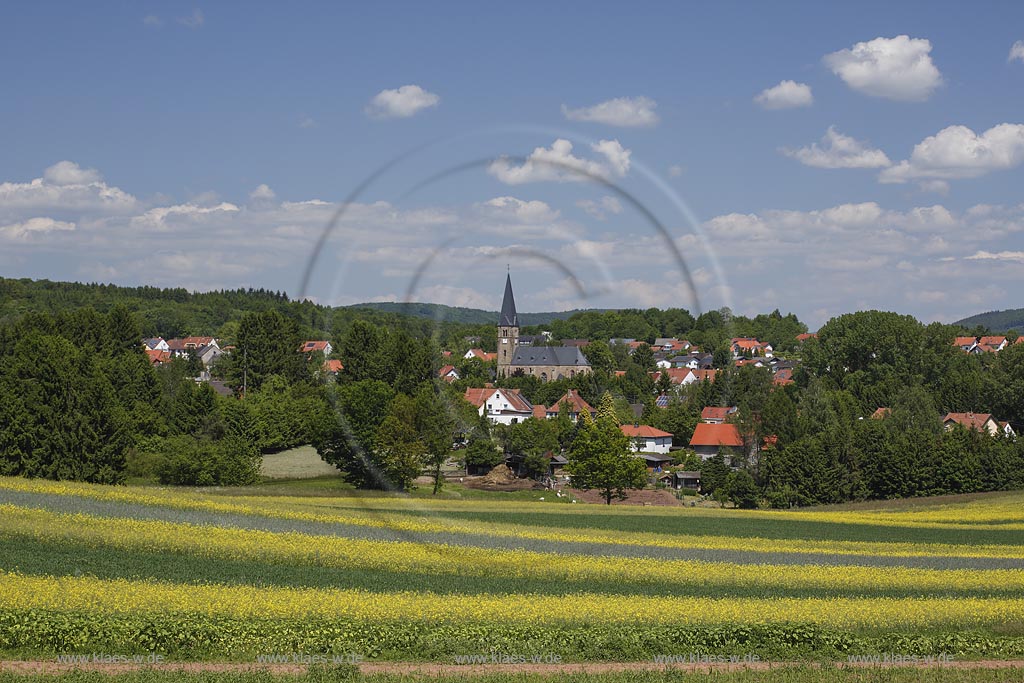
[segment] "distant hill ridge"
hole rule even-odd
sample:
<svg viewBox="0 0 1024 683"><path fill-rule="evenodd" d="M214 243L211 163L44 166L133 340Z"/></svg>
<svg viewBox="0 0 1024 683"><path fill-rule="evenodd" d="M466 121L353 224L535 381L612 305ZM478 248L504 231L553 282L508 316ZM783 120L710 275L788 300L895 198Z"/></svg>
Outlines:
<svg viewBox="0 0 1024 683"><path fill-rule="evenodd" d="M954 323L969 329L979 326L985 327L995 333L1004 333L1010 330L1015 330L1019 333L1024 333L1024 308L987 312L968 317Z"/></svg>
<svg viewBox="0 0 1024 683"><path fill-rule="evenodd" d="M471 324L497 324L499 312L472 308L447 306L443 304L415 302L406 303L398 302L371 302L350 305L346 308L367 308L380 311L443 321ZM519 313L518 317L521 326L548 324L555 320L565 320L578 313L587 312L604 312L612 309L574 309L574 310L555 312Z"/></svg>

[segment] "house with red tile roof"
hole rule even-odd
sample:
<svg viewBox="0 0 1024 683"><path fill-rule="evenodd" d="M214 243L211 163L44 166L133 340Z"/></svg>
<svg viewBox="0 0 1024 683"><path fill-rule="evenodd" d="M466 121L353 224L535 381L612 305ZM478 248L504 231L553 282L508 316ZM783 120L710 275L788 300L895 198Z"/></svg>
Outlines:
<svg viewBox="0 0 1024 683"><path fill-rule="evenodd" d="M635 453L644 453L667 454L671 449L673 434L646 425L632 424L620 425L621 431L630 438Z"/></svg>
<svg viewBox="0 0 1024 683"><path fill-rule="evenodd" d="M476 388L467 388L464 394L464 398L477 409L479 414L488 418L492 423L515 424L534 416L534 406L521 394L519 389L489 388L480 389Z"/></svg>
<svg viewBox="0 0 1024 683"><path fill-rule="evenodd" d="M334 359L326 360L323 365L324 372L325 372L331 375L338 375L344 368L342 361Z"/></svg>
<svg viewBox="0 0 1024 683"><path fill-rule="evenodd" d="M807 341L812 338L817 339L818 337L817 333L801 333L796 336L797 342L802 343Z"/></svg>
<svg viewBox="0 0 1024 683"><path fill-rule="evenodd" d="M488 353L479 348L473 348L466 352L463 357L465 359L475 358L485 363L495 361L497 358L497 353Z"/></svg>
<svg viewBox="0 0 1024 683"><path fill-rule="evenodd" d="M173 356L180 357L185 357L192 354L203 355L207 355L215 350L219 356L220 349L218 343L213 337L207 337L191 336L183 339L177 338L166 341L167 348Z"/></svg>
<svg viewBox="0 0 1024 683"><path fill-rule="evenodd" d="M307 353L320 352L327 356L331 355L333 351L333 347L329 341L319 340L311 340L303 343L297 351L301 353Z"/></svg>
<svg viewBox="0 0 1024 683"><path fill-rule="evenodd" d="M977 413L970 412L966 413L954 413L950 412L943 419L943 425L947 430L951 430L957 425L994 436L998 435L1002 432L1002 428L999 422L993 418L991 414Z"/></svg>
<svg viewBox="0 0 1024 683"><path fill-rule="evenodd" d="M154 366L158 366L171 361L172 353L168 350L150 349L146 349L145 352L150 363Z"/></svg>
<svg viewBox="0 0 1024 683"><path fill-rule="evenodd" d="M891 415L891 409L887 407L879 407L870 417L877 420L885 419Z"/></svg>
<svg viewBox="0 0 1024 683"><path fill-rule="evenodd" d="M773 348L770 344L761 342L753 338L733 338L731 341L731 346L734 358L738 358L746 354L768 358L773 357Z"/></svg>
<svg viewBox="0 0 1024 683"><path fill-rule="evenodd" d="M736 406L727 406L723 407L713 406L708 406L702 409L701 418L701 422L712 424L721 424L726 422L730 416L735 414L738 409Z"/></svg>
<svg viewBox="0 0 1024 683"><path fill-rule="evenodd" d="M720 454L724 456L727 462L731 461L732 455L743 447L743 442L739 432L735 425L728 423L715 424L705 423L698 423L690 440L690 446L702 459L706 460Z"/></svg>
<svg viewBox="0 0 1024 683"><path fill-rule="evenodd" d="M977 338L972 336L959 336L954 339L953 345L959 347L962 351L970 353L974 350L977 345Z"/></svg>
<svg viewBox="0 0 1024 683"><path fill-rule="evenodd" d="M573 389L568 389L566 393L553 404L546 409L546 417L553 419L557 416L563 404L568 406L570 418L574 424L583 412L587 412L593 417L597 412L580 396L578 391Z"/></svg>
<svg viewBox="0 0 1024 683"><path fill-rule="evenodd" d="M774 373L773 382L775 385L782 386L788 385L794 383L793 375L794 369L792 368L781 368Z"/></svg>
<svg viewBox="0 0 1024 683"><path fill-rule="evenodd" d="M674 338L657 338L651 346L652 350L658 351L662 351L666 353L677 353L689 351L694 346L687 340L681 340Z"/></svg>
<svg viewBox="0 0 1024 683"><path fill-rule="evenodd" d="M672 385L677 387L691 384L699 380L698 379L695 371L689 368L683 367L681 368L666 368L650 373L652 379L656 384L663 374L667 375Z"/></svg>
<svg viewBox="0 0 1024 683"><path fill-rule="evenodd" d="M454 366L450 365L446 365L438 370L438 376L446 382L451 383L459 379L460 377Z"/></svg>
<svg viewBox="0 0 1024 683"><path fill-rule="evenodd" d="M996 335L989 336L973 337L968 336L956 337L953 344L958 347L964 352L977 354L984 353L996 353L1003 350L1010 344L1006 336Z"/></svg>
<svg viewBox="0 0 1024 683"><path fill-rule="evenodd" d="M715 382L717 375L719 371L716 369L700 369L696 370L691 370L697 381L704 381Z"/></svg>
<svg viewBox="0 0 1024 683"><path fill-rule="evenodd" d="M1006 348L1009 342L1005 336L981 336L978 341L978 347L984 352L998 352Z"/></svg>

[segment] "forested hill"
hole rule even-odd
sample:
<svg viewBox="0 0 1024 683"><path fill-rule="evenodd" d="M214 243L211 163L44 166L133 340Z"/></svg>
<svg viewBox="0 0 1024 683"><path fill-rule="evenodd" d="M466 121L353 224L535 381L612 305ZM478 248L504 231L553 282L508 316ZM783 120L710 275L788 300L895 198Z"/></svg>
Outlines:
<svg viewBox="0 0 1024 683"><path fill-rule="evenodd" d="M961 320L953 324L970 329L980 326L988 329L994 333L1004 333L1010 330L1015 330L1019 332L1024 332L1024 308L989 312L976 315Z"/></svg>
<svg viewBox="0 0 1024 683"><path fill-rule="evenodd" d="M290 300L286 293L260 289L244 289L203 292L190 292L184 288L128 287L106 284L93 284L40 280L0 278L0 324L11 321L28 313L54 314L90 308L104 314L119 305L132 312L145 336L179 337L189 335L213 336L229 339L233 338L240 320L248 313L259 313L275 310L298 322L307 333L328 339L356 317L381 325L394 324L403 319L399 314L382 311L332 308L305 301ZM407 322L430 326L427 322L404 318Z"/></svg>
<svg viewBox="0 0 1024 683"><path fill-rule="evenodd" d="M489 311L481 309L448 306L442 304L414 302L409 303L393 302L356 303L348 308L372 309L434 320L477 325L495 325L499 316L498 311ZM522 326L539 325L546 325L555 320L565 320L578 313L589 311L602 312L609 309L575 309L569 311L529 313L518 313L519 321Z"/></svg>

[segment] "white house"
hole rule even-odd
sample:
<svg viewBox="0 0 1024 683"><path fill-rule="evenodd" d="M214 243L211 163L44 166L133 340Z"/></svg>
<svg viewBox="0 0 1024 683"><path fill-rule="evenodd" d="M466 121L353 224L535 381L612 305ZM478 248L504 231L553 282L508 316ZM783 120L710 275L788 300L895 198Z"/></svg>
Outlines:
<svg viewBox="0 0 1024 683"><path fill-rule="evenodd" d="M162 352L171 350L168 344L163 338L152 338L143 340L143 343L146 349L152 351L157 351Z"/></svg>
<svg viewBox="0 0 1024 683"><path fill-rule="evenodd" d="M672 443L672 434L646 425L621 425L622 432L630 438L634 451L646 453L665 454L669 453Z"/></svg>
<svg viewBox="0 0 1024 683"><path fill-rule="evenodd" d="M329 341L321 340L310 340L312 341L307 341L300 347L299 352L303 353L322 352L326 356L330 356L333 351L333 347Z"/></svg>
<svg viewBox="0 0 1024 683"><path fill-rule="evenodd" d="M486 389L467 388L464 395L467 401L476 407L481 416L485 415L492 423L515 424L533 416L534 412L533 405L515 389L485 388Z"/></svg>

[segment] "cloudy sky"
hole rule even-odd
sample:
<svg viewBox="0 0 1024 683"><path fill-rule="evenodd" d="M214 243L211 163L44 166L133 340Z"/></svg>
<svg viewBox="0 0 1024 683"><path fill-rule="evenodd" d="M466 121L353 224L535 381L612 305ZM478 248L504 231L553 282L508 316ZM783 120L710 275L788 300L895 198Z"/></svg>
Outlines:
<svg viewBox="0 0 1024 683"><path fill-rule="evenodd" d="M739 312L795 311L814 328L837 313L874 307L946 322L981 311L1024 305L1024 3L701 3L625 4L515 3L504 6L417 4L137 2L21 3L5 6L0 27L3 105L0 109L0 275L190 288L266 287L332 304L409 299L498 309L506 268L511 268L521 311L589 307L730 307Z"/></svg>

